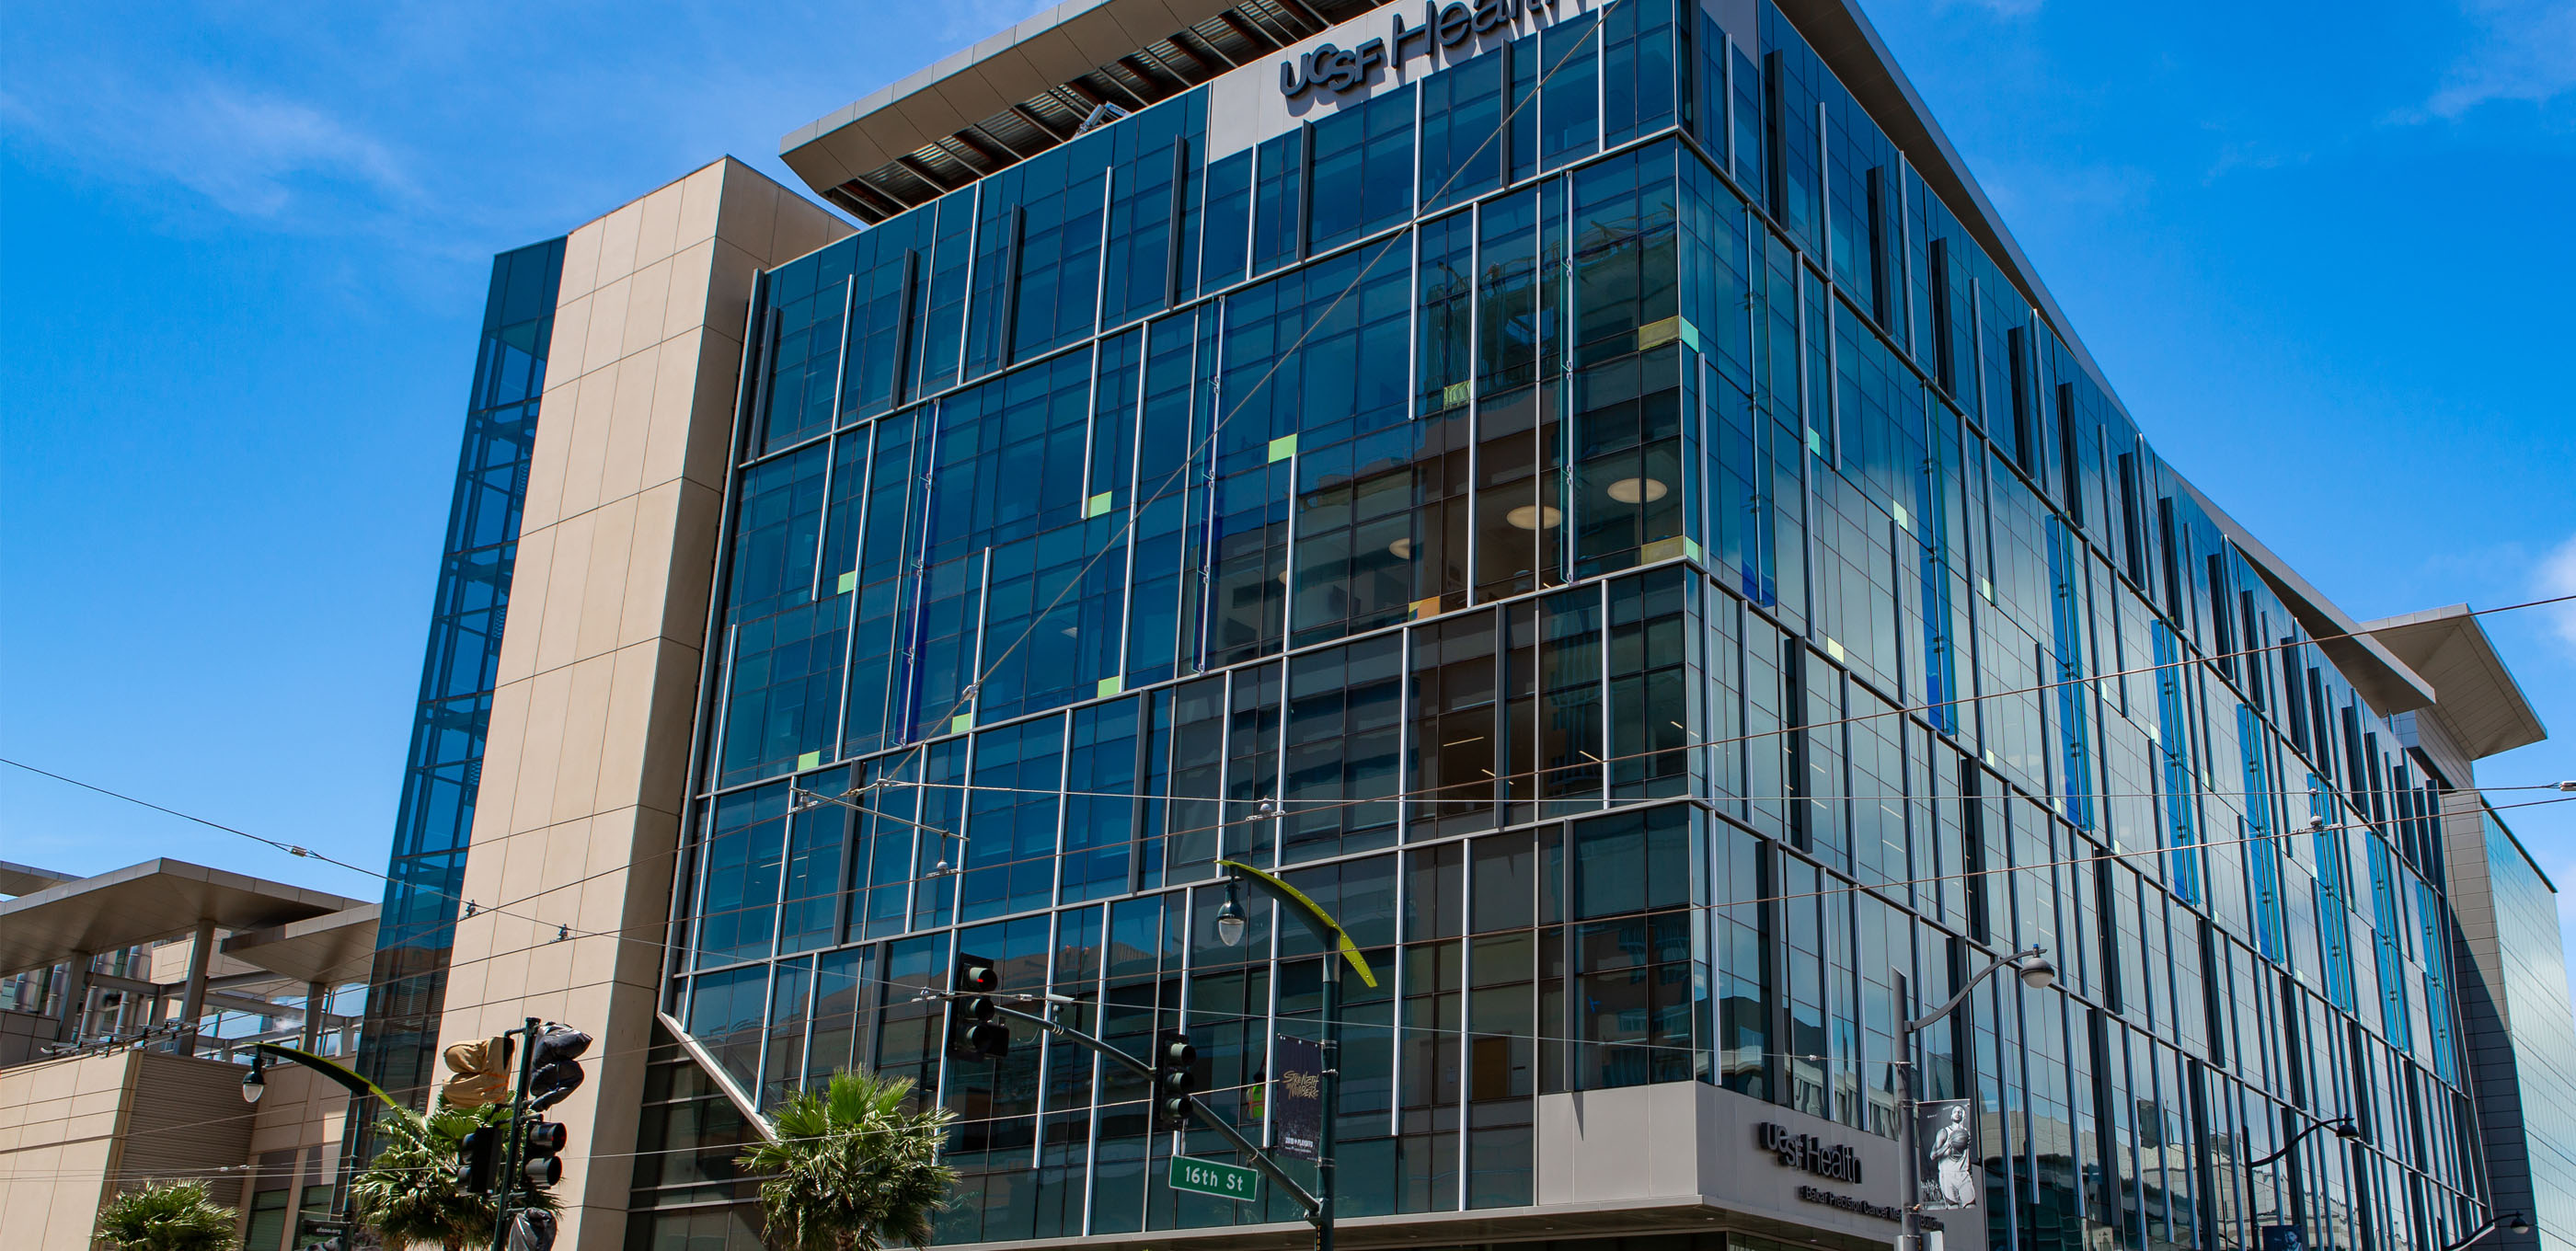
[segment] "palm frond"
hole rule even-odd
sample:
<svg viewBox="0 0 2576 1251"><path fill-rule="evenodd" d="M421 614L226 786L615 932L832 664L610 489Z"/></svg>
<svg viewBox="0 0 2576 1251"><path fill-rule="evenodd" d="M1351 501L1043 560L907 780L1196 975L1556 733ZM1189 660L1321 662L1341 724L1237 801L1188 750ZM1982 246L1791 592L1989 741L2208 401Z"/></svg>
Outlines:
<svg viewBox="0 0 2576 1251"><path fill-rule="evenodd" d="M490 1242L497 1219L497 1205L491 1197L466 1191L455 1174L463 1141L474 1130L506 1120L507 1107L457 1108L440 1101L425 1115L404 1109L381 1118L377 1125L385 1145L372 1162L352 1177L349 1195L357 1222L374 1231L390 1251L402 1251L425 1244L453 1247ZM552 1212L558 1204L550 1192L540 1189L524 1195L522 1201Z"/></svg>
<svg viewBox="0 0 2576 1251"><path fill-rule="evenodd" d="M151 1185L119 1194L101 1209L93 1237L107 1251L229 1251L237 1245L234 1229L239 1213L211 1202L208 1185L200 1180Z"/></svg>
<svg viewBox="0 0 2576 1251"><path fill-rule="evenodd" d="M772 1251L877 1251L892 1244L924 1245L933 1237L933 1216L944 1207L956 1174L936 1157L955 1115L943 1109L906 1110L915 1085L909 1080L847 1070L834 1075L822 1089L805 1091L785 1101L771 1113L778 1140L747 1145L737 1161L746 1172L759 1176L765 1241Z"/></svg>

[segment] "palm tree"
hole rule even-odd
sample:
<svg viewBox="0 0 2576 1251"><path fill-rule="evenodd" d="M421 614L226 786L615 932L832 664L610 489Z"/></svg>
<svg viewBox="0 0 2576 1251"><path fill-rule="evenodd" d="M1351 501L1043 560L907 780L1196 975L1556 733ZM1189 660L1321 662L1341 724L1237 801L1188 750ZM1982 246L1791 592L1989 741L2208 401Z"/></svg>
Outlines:
<svg viewBox="0 0 2576 1251"><path fill-rule="evenodd" d="M489 1242L498 1216L494 1198L466 1190L455 1174L465 1136L482 1127L506 1120L507 1105L459 1109L440 1100L426 1116L401 1107L387 1111L377 1123L386 1145L368 1166L351 1177L350 1203L357 1222L376 1233L390 1251L404 1251L416 1245L434 1243L449 1251L462 1251L468 1244ZM552 1211L556 1202L539 1189L521 1200L524 1204Z"/></svg>
<svg viewBox="0 0 2576 1251"><path fill-rule="evenodd" d="M119 1194L100 1210L95 1239L109 1251L231 1251L236 1245L237 1210L212 1203L205 1181L184 1181L151 1185Z"/></svg>
<svg viewBox="0 0 2576 1251"><path fill-rule="evenodd" d="M773 1114L776 1139L748 1144L737 1163L749 1173L767 1175L759 1187L766 1244L774 1251L876 1251L895 1243L923 1246L933 1237L932 1215L944 1206L956 1172L938 1161L938 1152L956 1115L942 1108L910 1112L903 1106L914 1087L913 1080L846 1071L834 1074L825 1089L802 1091L778 1107Z"/></svg>

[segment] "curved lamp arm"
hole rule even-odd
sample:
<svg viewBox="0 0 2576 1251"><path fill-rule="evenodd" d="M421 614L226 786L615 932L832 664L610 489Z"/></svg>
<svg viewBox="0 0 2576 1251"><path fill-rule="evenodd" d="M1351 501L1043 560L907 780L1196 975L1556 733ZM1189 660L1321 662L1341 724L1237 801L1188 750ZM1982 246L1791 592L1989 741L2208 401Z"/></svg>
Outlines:
<svg viewBox="0 0 2576 1251"><path fill-rule="evenodd" d="M2295 1134L2278 1149L2258 1159L2248 1161L2246 1167L2251 1169L2264 1167L2288 1155L2305 1138L2321 1130L2330 1130L2340 1137L2348 1139L2360 1137L2360 1128L2350 1117L2340 1117L2329 1120L2316 1121Z"/></svg>
<svg viewBox="0 0 2576 1251"><path fill-rule="evenodd" d="M2518 1235L2529 1233L2532 1227L2520 1212L2499 1213L2474 1231L2459 1240L2445 1246L2441 1251L2460 1251L2499 1229L2505 1229Z"/></svg>
<svg viewBox="0 0 2576 1251"><path fill-rule="evenodd" d="M1946 1017L1958 1008L1975 989L1995 973L2007 968L2022 969L2024 960L2035 960L2044 957L2046 949L2042 947L2034 947L1998 958L1984 970L1966 981L1955 995L1939 1008L1919 1018L1904 1023L1903 1032L1908 1035L1918 1032Z"/></svg>
<svg viewBox="0 0 2576 1251"><path fill-rule="evenodd" d="M1378 984L1371 968L1353 940L1333 917L1302 892L1271 873L1237 861L1219 859L1217 866L1260 890L1308 925L1328 951L1337 951L1350 965L1367 987L1376 988Z"/></svg>
<svg viewBox="0 0 2576 1251"><path fill-rule="evenodd" d="M251 1072L245 1079L245 1086L256 1086L268 1058L272 1056L312 1069L348 1089L355 1095L371 1095L396 1112L408 1110L370 1081L338 1063L306 1051L277 1044L261 1042L252 1044L253 1060Z"/></svg>

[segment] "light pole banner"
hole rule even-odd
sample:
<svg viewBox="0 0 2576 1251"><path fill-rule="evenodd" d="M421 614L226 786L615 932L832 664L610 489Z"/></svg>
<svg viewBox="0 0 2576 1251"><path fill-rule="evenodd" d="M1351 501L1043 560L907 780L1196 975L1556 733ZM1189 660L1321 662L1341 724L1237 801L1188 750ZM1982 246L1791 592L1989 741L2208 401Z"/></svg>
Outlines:
<svg viewBox="0 0 2576 1251"><path fill-rule="evenodd" d="M1982 1198L1982 1187L1977 1175L1976 1117L1973 1099L1918 1102L1915 1106L1915 1141L1921 1153L1917 1171L1920 1194L1916 1197L1921 1211L1946 1211L1975 1207Z"/></svg>
<svg viewBox="0 0 2576 1251"><path fill-rule="evenodd" d="M1275 1036L1274 1069L1268 1100L1274 1131L1275 1150L1281 1154L1308 1160L1318 1159L1318 1142L1322 1125L1321 1080L1323 1065L1321 1042L1281 1035Z"/></svg>

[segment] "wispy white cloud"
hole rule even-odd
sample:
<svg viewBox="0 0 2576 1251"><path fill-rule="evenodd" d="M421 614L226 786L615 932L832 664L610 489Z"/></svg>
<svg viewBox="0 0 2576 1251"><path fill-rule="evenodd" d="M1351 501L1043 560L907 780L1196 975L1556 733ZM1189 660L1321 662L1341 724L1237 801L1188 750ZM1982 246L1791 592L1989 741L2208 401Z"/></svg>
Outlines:
<svg viewBox="0 0 2576 1251"><path fill-rule="evenodd" d="M391 147L309 104L244 92L228 86L210 85L180 104L182 115L169 120L163 136L184 146L169 152L171 177L230 210L253 215L274 215L292 209L301 183L315 180L364 188L387 199L411 197L417 190Z"/></svg>
<svg viewBox="0 0 2576 1251"><path fill-rule="evenodd" d="M2130 164L2088 162L2062 165L2023 161L1999 162L1991 175L1981 175L1981 181L1996 206L2008 220L2020 216L2064 212L2098 214L2125 210L2141 202L2155 186L2154 174Z"/></svg>
<svg viewBox="0 0 2576 1251"><path fill-rule="evenodd" d="M2542 557L2535 569L2534 588L2541 598L2576 594L2576 534L2572 536ZM2560 603L2536 610L2544 614L2555 634L2572 649L2576 649L2576 603Z"/></svg>
<svg viewBox="0 0 2576 1251"><path fill-rule="evenodd" d="M2236 171L2266 171L2307 162L2310 156L2307 152L2283 153L2260 141L2232 141L2223 144L2217 156L2203 174L2202 185L2212 185L2225 176Z"/></svg>
<svg viewBox="0 0 2576 1251"><path fill-rule="evenodd" d="M2464 10L2479 32L2471 51L2450 68L2438 89L2422 104L2423 114L2454 120L2483 104L2499 101L2545 102L2576 88L2576 7L2563 0L2464 0Z"/></svg>
<svg viewBox="0 0 2576 1251"><path fill-rule="evenodd" d="M1939 0L1936 8L1945 9L1964 7L1980 9L2002 18L2022 18L2037 13L2044 5L2046 0Z"/></svg>
<svg viewBox="0 0 2576 1251"><path fill-rule="evenodd" d="M218 209L247 218L280 223L327 203L345 211L354 199L381 212L416 202L419 191L394 146L311 102L204 76L172 89L72 73L21 84L0 98L0 114L20 133L91 173L113 181L184 186Z"/></svg>

